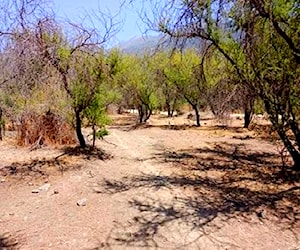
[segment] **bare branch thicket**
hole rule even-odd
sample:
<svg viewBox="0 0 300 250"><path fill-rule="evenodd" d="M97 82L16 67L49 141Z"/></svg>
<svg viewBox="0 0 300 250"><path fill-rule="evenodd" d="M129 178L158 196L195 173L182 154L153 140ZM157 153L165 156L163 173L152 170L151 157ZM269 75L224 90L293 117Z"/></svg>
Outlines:
<svg viewBox="0 0 300 250"><path fill-rule="evenodd" d="M40 61L33 58L39 53L35 39L34 31L37 21L43 17L53 15L47 1L41 0L32 0L28 1L22 0L11 0L9 1L3 1L0 7L2 11L2 15L0 16L1 22L0 28L1 44L1 57L4 68L2 66L2 71L6 74L2 74L1 85L15 79L24 73L25 61L30 64L34 64L34 61ZM33 76L32 68L27 70L30 71ZM34 75L31 80L35 79ZM17 65L19 64L24 64L24 65Z"/></svg>
<svg viewBox="0 0 300 250"><path fill-rule="evenodd" d="M1 56L5 62L9 57L9 53L13 50L16 56L24 56L25 52L31 50L32 56L37 54L38 50L36 50L36 43L34 37L34 30L36 26L37 22L45 17L53 17L54 15L51 9L50 3L45 0L9 0L7 1L3 1L0 4L0 8L2 12L0 16L0 46ZM15 69L13 68L8 71L11 71L10 77L8 77L1 79L1 83L5 83L12 79L16 78ZM30 52L26 54L29 56ZM6 63L2 64L6 66Z"/></svg>
<svg viewBox="0 0 300 250"><path fill-rule="evenodd" d="M76 97L72 90L72 72L71 67L74 57L78 57L78 53L87 53L92 56L102 51L105 44L115 33L118 25L113 18L101 12L97 12L98 22L92 22L95 18L96 14L92 17L87 14L82 22L77 24L69 20L63 22L56 19L52 12L50 6L48 11L47 1L39 0L12 0L1 8L7 9L7 14L2 17L5 22L0 27L1 34L6 40L2 47L6 53L0 56L7 56L9 62L6 66L7 78L3 78L3 82L7 83L8 88L12 91L20 91L24 102L30 103L35 101L29 98L32 91L39 87L42 81L49 83L49 78L53 77L57 79L55 75L60 75L59 82L70 99L74 99ZM84 141L80 125L78 129L78 120L81 124L82 114L87 105L73 106L74 114L76 118L76 131L80 138L80 142ZM90 94L95 95L94 87L92 87Z"/></svg>
<svg viewBox="0 0 300 250"><path fill-rule="evenodd" d="M54 14L51 7L51 2L47 0L9 0L7 1L2 1L0 8L2 10L0 31L0 35L14 35L16 31L21 32L27 31L35 27L36 21L45 17L49 17L54 18Z"/></svg>

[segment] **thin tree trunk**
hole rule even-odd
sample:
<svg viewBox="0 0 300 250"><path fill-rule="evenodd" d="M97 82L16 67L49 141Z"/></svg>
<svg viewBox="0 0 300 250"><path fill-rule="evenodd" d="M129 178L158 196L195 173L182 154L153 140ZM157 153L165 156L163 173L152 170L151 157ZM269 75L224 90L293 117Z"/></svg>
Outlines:
<svg viewBox="0 0 300 250"><path fill-rule="evenodd" d="M79 110L75 110L76 128L76 132L79 143L81 148L85 148L86 147L86 143L83 135L82 132L81 128L82 124L81 117L80 118L81 111Z"/></svg>
<svg viewBox="0 0 300 250"><path fill-rule="evenodd" d="M300 154L298 153L293 157L294 165L294 169L300 172Z"/></svg>
<svg viewBox="0 0 300 250"><path fill-rule="evenodd" d="M96 128L94 123L92 126L93 134L93 138L92 147L94 150L96 138Z"/></svg>
<svg viewBox="0 0 300 250"><path fill-rule="evenodd" d="M3 124L2 115L2 110L0 106L0 139L2 142L2 128Z"/></svg>
<svg viewBox="0 0 300 250"><path fill-rule="evenodd" d="M298 146L298 150L300 151L300 132L298 123L294 120L290 120L289 123L291 129L296 139L296 142Z"/></svg>
<svg viewBox="0 0 300 250"><path fill-rule="evenodd" d="M244 113L244 128L248 128L251 122L253 113L252 112L252 111L247 108L245 108Z"/></svg>
<svg viewBox="0 0 300 250"><path fill-rule="evenodd" d="M173 103L173 105L171 105L171 117L173 117L176 106L177 102L176 98Z"/></svg>
<svg viewBox="0 0 300 250"><path fill-rule="evenodd" d="M144 120L145 123L150 117L152 113L152 110L151 110L147 108L146 109L146 114Z"/></svg>
<svg viewBox="0 0 300 250"><path fill-rule="evenodd" d="M246 102L244 108L244 128L248 128L252 120L253 113L254 107L254 99L253 97L249 95L247 100L245 100Z"/></svg>
<svg viewBox="0 0 300 250"><path fill-rule="evenodd" d="M272 124L278 134L284 145L288 151L292 158L294 163L294 168L299 171L300 171L300 153L295 147L288 137L283 127L278 124L278 120L274 117L278 117L277 116L276 112L273 111L269 102L267 101L269 100L264 100L265 107L268 114L270 115Z"/></svg>
<svg viewBox="0 0 300 250"><path fill-rule="evenodd" d="M198 109L197 106L193 105L193 108L195 112L196 118L196 126L199 127L201 126L200 121L200 114Z"/></svg>
<svg viewBox="0 0 300 250"><path fill-rule="evenodd" d="M144 111L142 106L141 104L138 108L139 116L139 123L143 123Z"/></svg>
<svg viewBox="0 0 300 250"><path fill-rule="evenodd" d="M167 107L168 117L172 117L172 112L170 103L167 103L166 105Z"/></svg>
<svg viewBox="0 0 300 250"><path fill-rule="evenodd" d="M288 137L286 133L283 129L284 128L278 128L278 125L276 129L277 131L277 132L284 144L284 145L290 154L294 162L294 168L299 171L300 171L300 154L294 146Z"/></svg>
<svg viewBox="0 0 300 250"><path fill-rule="evenodd" d="M211 101L209 99L208 101L208 105L210 109L214 116L217 116L217 112L216 112L214 107Z"/></svg>

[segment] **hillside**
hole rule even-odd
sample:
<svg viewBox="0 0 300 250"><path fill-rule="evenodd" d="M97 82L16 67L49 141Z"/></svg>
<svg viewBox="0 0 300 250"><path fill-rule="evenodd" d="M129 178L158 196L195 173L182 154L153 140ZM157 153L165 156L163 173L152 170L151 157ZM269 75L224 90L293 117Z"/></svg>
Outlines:
<svg viewBox="0 0 300 250"><path fill-rule="evenodd" d="M123 52L129 54L141 54L145 52L151 52L157 49L168 50L174 48L175 46L186 49L187 48L200 48L201 46L201 41L200 41L196 39L192 39L185 42L183 40L181 41L176 41L171 39L165 38L159 35L155 36L146 36L134 37L128 40L129 41L122 42L115 47L119 49Z"/></svg>

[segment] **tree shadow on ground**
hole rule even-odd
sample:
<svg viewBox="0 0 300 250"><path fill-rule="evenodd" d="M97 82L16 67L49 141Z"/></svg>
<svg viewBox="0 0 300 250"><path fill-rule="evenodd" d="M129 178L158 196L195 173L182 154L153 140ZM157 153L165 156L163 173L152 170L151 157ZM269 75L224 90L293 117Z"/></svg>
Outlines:
<svg viewBox="0 0 300 250"><path fill-rule="evenodd" d="M233 133L241 134L246 132L249 131L248 129L244 128L241 126L235 126L219 125L213 125L211 126L202 126L201 129L207 131L215 132L215 133L219 131L225 131Z"/></svg>
<svg viewBox="0 0 300 250"><path fill-rule="evenodd" d="M80 169L81 165L77 163L70 162L65 159L60 159L53 158L49 159L35 159L28 162L15 162L11 164L0 169L0 176L4 176L11 177L18 179L25 179L29 178L36 179L40 178L47 179L50 175L58 173L62 173L68 170L73 170Z"/></svg>
<svg viewBox="0 0 300 250"><path fill-rule="evenodd" d="M131 127L136 125L138 120L138 119L137 115L131 115L127 114L125 115L118 115L116 119L113 119L113 121L111 125L109 127L111 128L123 130L127 130L131 128Z"/></svg>
<svg viewBox="0 0 300 250"><path fill-rule="evenodd" d="M150 124L148 120L146 123L139 123L138 119L138 115L130 114L126 114L128 115L121 115L117 117L109 127L115 129L119 129L125 131L130 131L139 129L160 128L166 130L185 130L198 128L200 128L195 125L195 121L190 120L186 119L188 120L183 124L172 124L175 122L171 120L175 117L159 116L155 118L158 120L165 120L169 119L169 124L162 125L154 124ZM200 121L204 123L211 120L214 120L214 118L202 118ZM219 129L225 128L222 126L213 126L212 130L216 128Z"/></svg>
<svg viewBox="0 0 300 250"><path fill-rule="evenodd" d="M96 147L86 146L88 147L82 148L79 146L75 146L77 147L66 147L63 149L63 153L55 158L56 159L58 159L63 156L78 156L85 160L107 160L111 158L112 156L103 150Z"/></svg>
<svg viewBox="0 0 300 250"><path fill-rule="evenodd" d="M0 249L7 250L13 250L18 249L18 240L17 240L8 233L3 233L5 234L0 234Z"/></svg>
<svg viewBox="0 0 300 250"><path fill-rule="evenodd" d="M133 121L127 124L114 125L110 126L110 128L119 129L125 131L129 131L141 129L158 128L165 130L182 130L197 129L216 133L221 132L226 132L230 133L241 134L241 136L236 138L239 139L253 139L253 137L249 135L242 135L246 132L249 132L249 130L239 126L234 127L225 125L213 125L215 126L207 125L201 126L199 127L194 124L185 123L183 124L163 124L165 125L157 124L151 124L148 122L144 123L140 123L137 121ZM264 137L262 138L270 140L270 138Z"/></svg>
<svg viewBox="0 0 300 250"><path fill-rule="evenodd" d="M134 125L127 129L128 131L133 130L141 129L158 128L165 130L183 130L194 129L198 127L195 125L190 125L186 124L176 125L168 124L170 125L154 125L146 123L141 123L143 124L138 123Z"/></svg>
<svg viewBox="0 0 300 250"><path fill-rule="evenodd" d="M28 162L14 162L11 164L0 169L0 176L10 176L18 179L31 178L47 178L53 174L59 173L63 174L65 171L76 170L81 169L82 165L82 160L106 160L111 158L111 155L107 154L104 150L96 148L92 149L89 147L83 149L79 147L66 147L62 149L62 153L55 157L52 157L48 159L44 158L40 159L35 159Z"/></svg>
<svg viewBox="0 0 300 250"><path fill-rule="evenodd" d="M203 236L208 236L219 230L222 225L232 219L243 219L247 221L251 216L263 221L270 219L275 220L282 229L290 230L298 241L299 234L300 210L300 189L299 174L290 169L284 169L277 163L278 155L264 152L251 152L241 144L237 145L231 144L223 144L208 148L182 150L175 152L167 151L157 154L154 162L164 163L174 171L172 175L161 175L145 174L124 178L120 181L105 180L102 184L103 192L113 194L135 190L147 190L144 197L137 197L129 201L130 206L140 212L128 224L117 230L119 232L109 237L120 245L158 247L159 245L158 239L166 233L164 228L169 228L176 223L181 229L186 228L187 235L193 232L198 232L198 236L177 244L176 247L187 247ZM163 198L163 192L172 194L172 198ZM168 244L168 238L163 244Z"/></svg>

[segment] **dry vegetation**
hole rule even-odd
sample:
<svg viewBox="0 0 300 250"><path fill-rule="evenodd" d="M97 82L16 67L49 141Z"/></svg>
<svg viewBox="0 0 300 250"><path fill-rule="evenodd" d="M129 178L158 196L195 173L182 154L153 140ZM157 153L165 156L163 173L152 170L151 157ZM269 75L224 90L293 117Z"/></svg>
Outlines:
<svg viewBox="0 0 300 250"><path fill-rule="evenodd" d="M75 144L76 142L75 134L72 127L60 116L49 111L42 115L39 115L32 112L23 114L20 120L20 123L17 127L17 145L22 146L32 146L32 149L36 149L38 147L42 145L64 145Z"/></svg>

